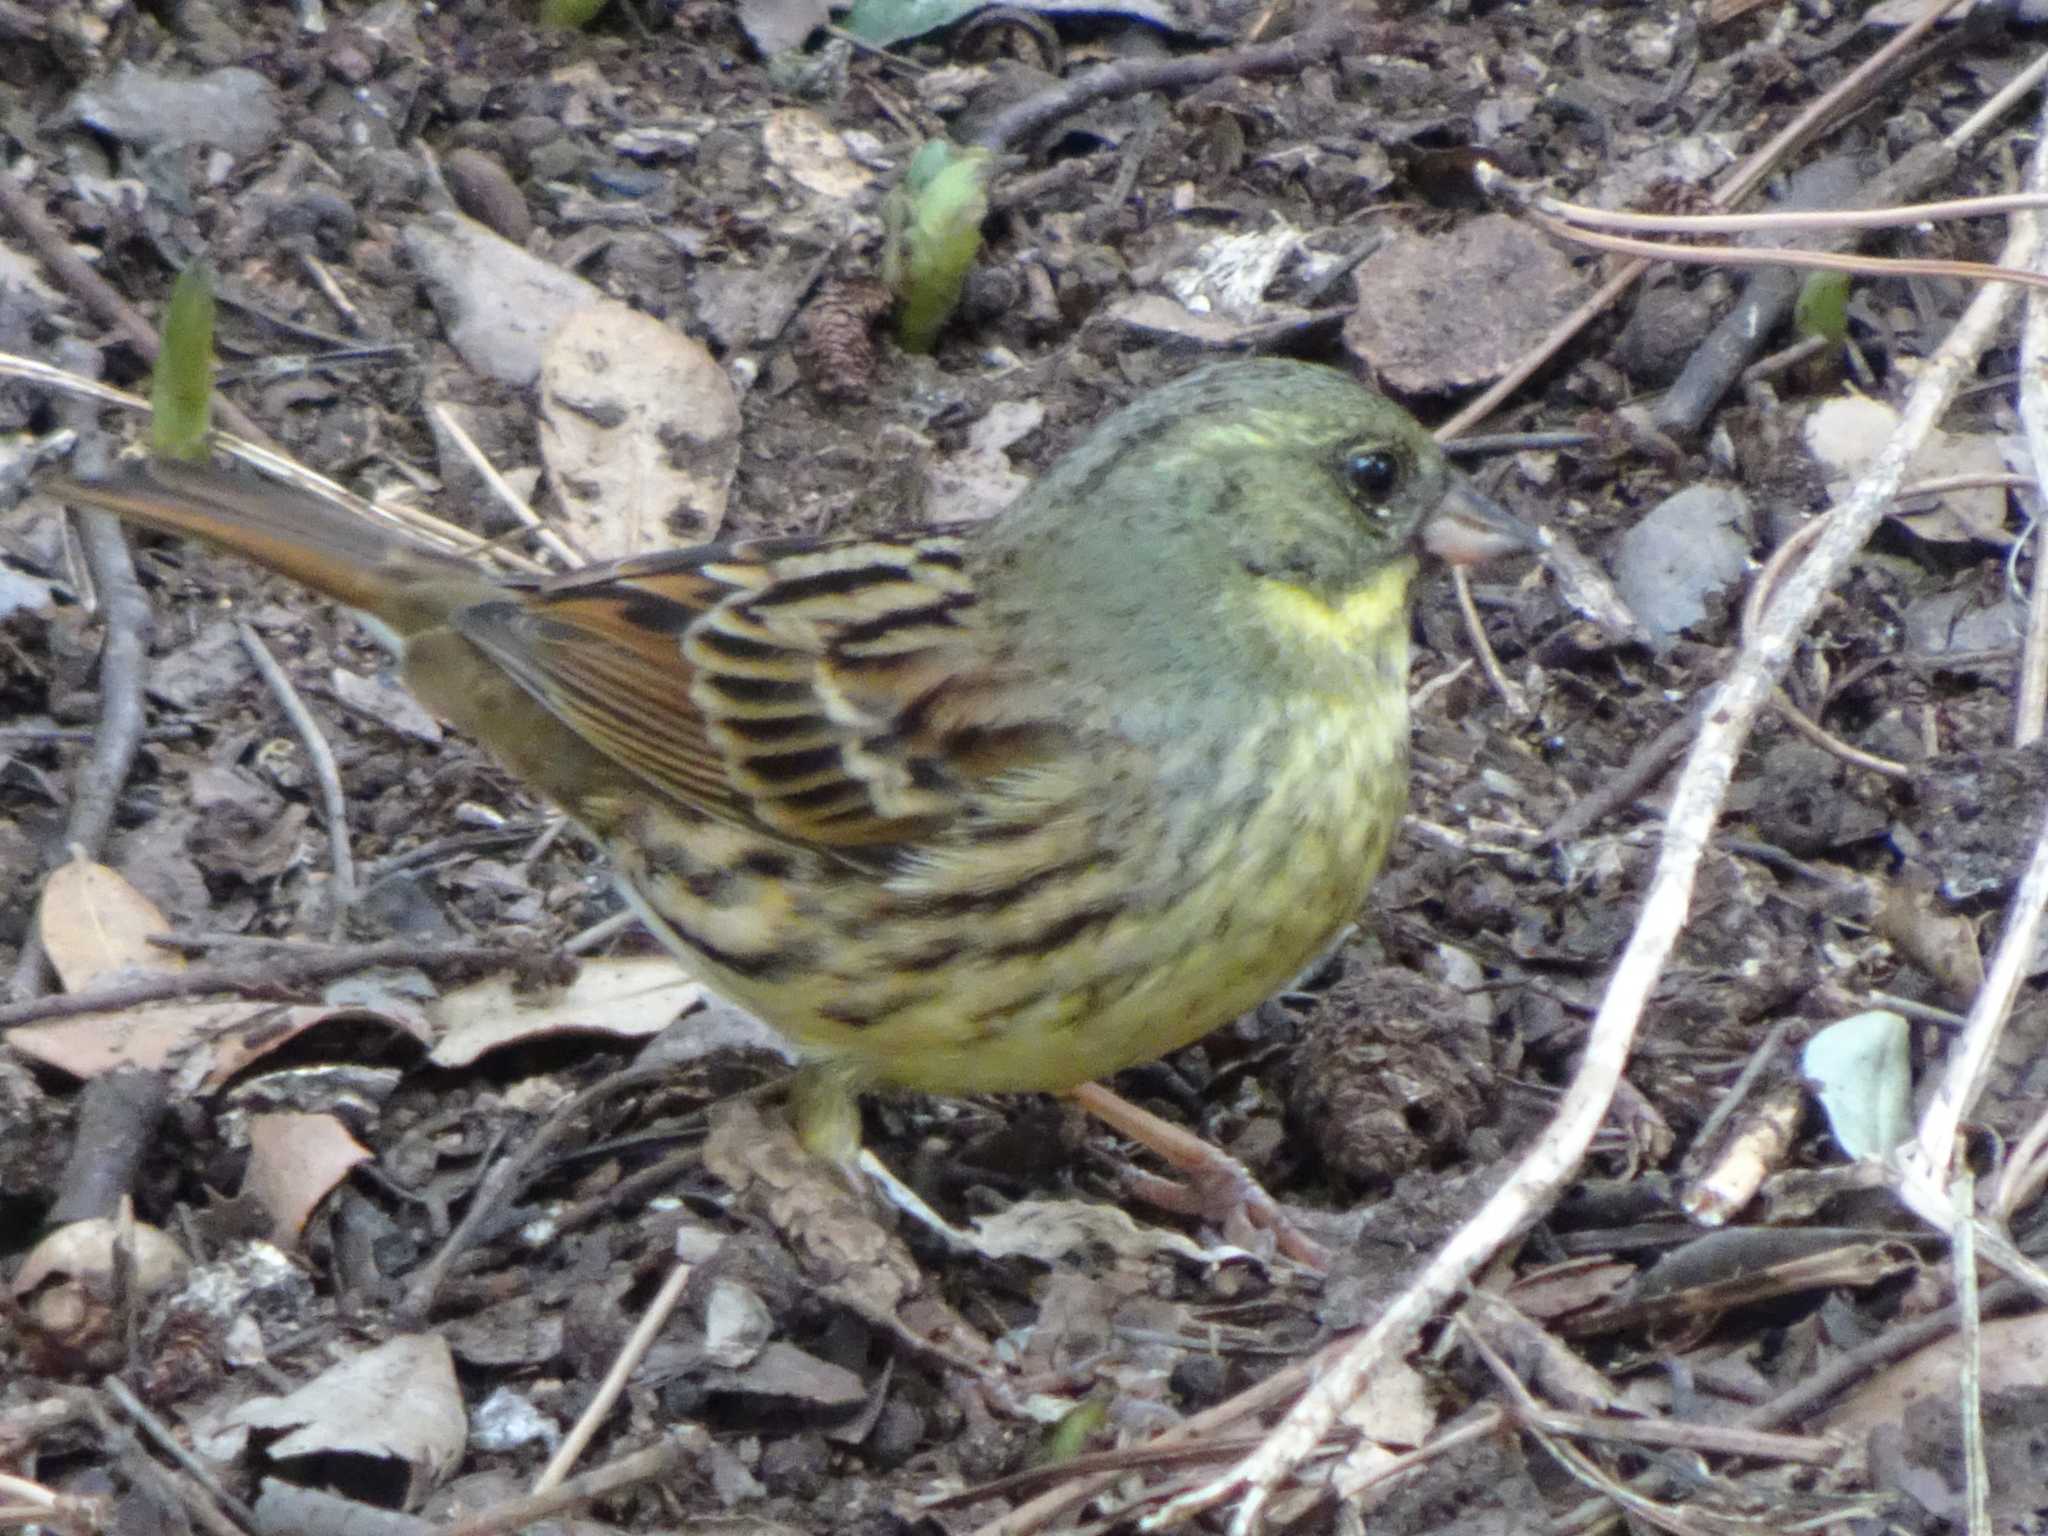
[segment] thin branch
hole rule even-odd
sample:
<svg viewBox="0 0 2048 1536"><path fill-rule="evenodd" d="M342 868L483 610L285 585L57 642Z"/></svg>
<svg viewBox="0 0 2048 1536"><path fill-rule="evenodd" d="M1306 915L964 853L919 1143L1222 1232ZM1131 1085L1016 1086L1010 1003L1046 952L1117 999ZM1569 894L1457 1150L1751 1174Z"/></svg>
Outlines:
<svg viewBox="0 0 2048 1536"><path fill-rule="evenodd" d="M1509 193L1536 211L1580 227L1682 237L1719 234L1894 228L1963 218L1996 216L2048 208L2048 195L2024 192L1861 209L1826 209L1739 214L1655 214L1605 209L1576 203L1545 193L1537 185L1502 176L1488 168L1481 178L1484 190Z"/></svg>
<svg viewBox="0 0 2048 1536"><path fill-rule="evenodd" d="M533 1495L544 1495L560 1486L624 1392L632 1372L639 1366L681 1299L695 1266L679 1260L673 1265L657 1293L618 1352L596 1392L533 1486Z"/></svg>
<svg viewBox="0 0 2048 1536"><path fill-rule="evenodd" d="M1178 58L1127 60L1096 66L1001 111L976 136L977 146L1003 151L1029 140L1051 125L1097 102L1144 92L1206 83L1219 78L1293 73L1347 44L1358 33L1360 20L1340 6L1336 15L1277 42Z"/></svg>
<svg viewBox="0 0 2048 1536"><path fill-rule="evenodd" d="M425 945L410 939L360 945L320 946L281 942L264 945L260 958L167 971L83 993L48 996L0 1006L0 1029L56 1019L115 1012L145 1004L220 993L273 998L303 986L377 966L394 965L434 969L458 966L488 969L519 966L541 958L531 946Z"/></svg>
<svg viewBox="0 0 2048 1536"><path fill-rule="evenodd" d="M2048 711L2048 516L2039 516L2034 523L2034 563L2022 662L2015 692L2013 745L2026 746L2042 734ZM2042 508L2048 508L2048 303L2029 293L2022 321L2018 386L2020 418L2034 473L2034 483Z"/></svg>
<svg viewBox="0 0 2048 1536"><path fill-rule="evenodd" d="M1945 259L1882 257L1791 248L1714 245L1681 245L1598 233L1530 209L1527 216L1553 236L1587 247L1674 263L1723 267L1788 267L1839 272L1874 278L1914 276L2009 282L2035 288L2048 288L2048 275L2001 265Z"/></svg>
<svg viewBox="0 0 2048 1536"><path fill-rule="evenodd" d="M477 1512L441 1528L438 1536L490 1536L494 1533L516 1531L576 1507L635 1485L662 1480L692 1457L703 1455L709 1445L709 1435L698 1425L688 1424L673 1428L655 1445L623 1456L546 1491L515 1498Z"/></svg>
<svg viewBox="0 0 2048 1536"><path fill-rule="evenodd" d="M238 618L236 626L240 642L303 744L319 790L329 841L332 877L332 910L330 914L330 936L339 939L356 896L356 879L347 821L347 808L336 760L315 717L252 625Z"/></svg>
<svg viewBox="0 0 2048 1536"><path fill-rule="evenodd" d="M404 1326L418 1326L429 1316L440 1288L456 1259L479 1240L516 1196L530 1170L574 1127L583 1112L603 1099L632 1087L662 1080L671 1070L662 1066L628 1067L610 1074L557 1107L542 1125L513 1151L492 1165L474 1192L463 1218L432 1258L412 1274L394 1311Z"/></svg>
<svg viewBox="0 0 2048 1536"><path fill-rule="evenodd" d="M143 692L148 672L148 649L153 615L137 580L129 551L118 522L105 513L81 513L77 524L105 626L98 677L101 706L90 752L73 782L71 808L63 844L74 858L98 859L111 832L118 800L145 732ZM41 993L46 977L46 959L39 939L33 929L21 946L11 981L11 995L19 1000Z"/></svg>
<svg viewBox="0 0 2048 1536"><path fill-rule="evenodd" d="M572 547L562 533L538 516L511 486L446 404L437 402L428 407L436 425L445 434L505 508L570 570L589 564L588 557Z"/></svg>
<svg viewBox="0 0 2048 1536"><path fill-rule="evenodd" d="M1952 1043L1943 1075L1923 1114L1907 1170L1913 1179L1924 1179L1931 1192L1947 1188L1957 1131L1980 1091L2018 988L2029 971L2044 908L2048 908L2048 827L2044 825L2014 899L1984 983L1972 1005L1964 1035ZM2014 219L2004 264L2048 263L2047 220L2033 216ZM2027 174L2030 187L2048 188L2048 139L2038 143ZM1985 290L1973 303L1963 323L1982 306L1995 305L2001 314L2013 291L2003 286ZM2029 358L2026 372L2039 372L2041 358ZM1923 1216L1939 1220L1915 1198ZM2036 390L2034 406L2038 423L2040 402ZM2034 441L2034 424L2029 423L2029 440ZM2034 579L2039 586L2043 575L2037 568Z"/></svg>

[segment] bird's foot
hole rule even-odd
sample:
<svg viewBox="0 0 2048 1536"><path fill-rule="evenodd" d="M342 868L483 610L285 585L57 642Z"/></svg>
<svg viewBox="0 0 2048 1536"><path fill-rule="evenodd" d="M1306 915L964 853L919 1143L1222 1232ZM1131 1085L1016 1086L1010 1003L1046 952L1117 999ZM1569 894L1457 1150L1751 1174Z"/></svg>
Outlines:
<svg viewBox="0 0 2048 1536"><path fill-rule="evenodd" d="M1206 1219L1226 1228L1239 1221L1270 1235L1279 1253L1311 1269L1327 1270L1330 1253L1300 1230L1240 1161L1188 1131L1131 1103L1100 1084L1088 1083L1069 1091L1069 1098L1104 1123L1151 1150L1184 1176L1185 1183L1134 1171L1130 1178L1133 1191L1153 1205Z"/></svg>

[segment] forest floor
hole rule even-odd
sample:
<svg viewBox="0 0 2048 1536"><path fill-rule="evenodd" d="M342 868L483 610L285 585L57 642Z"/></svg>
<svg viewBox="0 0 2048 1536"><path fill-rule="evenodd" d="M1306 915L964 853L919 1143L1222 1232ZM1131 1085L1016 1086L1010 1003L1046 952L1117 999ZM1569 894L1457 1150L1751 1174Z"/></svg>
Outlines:
<svg viewBox="0 0 2048 1536"><path fill-rule="evenodd" d="M1495 450L1461 462L1558 546L1474 578L1490 666L1442 573L1418 597L1412 809L1357 936L1299 987L1117 1087L1235 1154L1335 1258L1324 1271L1145 1200L1140 1155L1056 1100L877 1098L867 1145L960 1235L947 1241L802 1166L746 1093L787 1070L771 1038L681 977L634 924L564 947L621 911L598 852L491 760L405 698L373 640L330 603L174 540L140 539L125 579L29 472L72 447L86 470L140 421L40 380L0 380L0 956L16 986L0 1017L0 1469L0 1516L63 1530L357 1529L373 1504L445 1530L484 1509L502 1526L585 1415L593 1435L564 1469L610 1477L542 1516L564 1529L988 1533L1122 1526L1228 1470L1549 1130L1574 1074L1601 1069L1594 1018L1651 892L1681 766L1740 651L1758 573L1856 479L1979 287L1941 274L1856 277L1840 324L1805 349L1784 301L1731 352L1714 325L1784 271L1658 263L1578 324L1477 424ZM2037 99L1972 120L2048 43L2026 6L1980 3L1859 83L1914 6L1549 0L1361 6L1344 26L1233 1L996 7L883 52L817 29L801 3L609 6L585 31L546 31L514 4L0 4L0 91L17 213L0 209L0 350L147 394L148 339L176 273L204 255L216 276L222 396L303 466L496 539L514 526L484 462L588 556L747 535L861 533L988 517L1113 407L1211 357L1267 352L1341 365L1442 425L1588 303L1628 259L1561 243L1473 187L1479 159L1576 203L1693 212L1803 111L1847 85L1822 126L1773 160L1755 206L1853 205L2018 190L2040 140ZM1982 1335L1965 1329L1950 1244L1881 1172L1850 1162L1802 1076L1801 1049L1822 1028L1872 1010L1922 1109L1947 1072L2048 803L2023 649L2035 576L2017 308L1961 364L1965 384L1906 479L1978 478L1895 503L1820 606L1741 751L1612 1108L1573 1181L1392 1364L1276 1485L1268 1525L1397 1533L1584 1528L1620 1517L1669 1529L1964 1529L1973 1496L1964 1425L1981 1426L1990 1530L2048 1530L2048 1332L2011 1256L1987 1258ZM920 142L945 134L998 148L976 269L931 355L904 353L881 322L885 199ZM2034 953L1968 1112L1986 1232L2041 1254L2048 1013ZM1866 232L1868 254L1994 261L2000 219ZM118 688L148 703L133 758L96 772ZM312 721L293 725L244 634L263 641ZM185 974L137 976L165 932L188 940ZM312 740L331 753L347 816L336 837ZM87 1014L56 1011L93 980L129 990ZM568 358L556 324L623 323ZM1115 86L1085 101L1050 94L1105 67ZM1752 371L1703 390L1701 353Z"/></svg>

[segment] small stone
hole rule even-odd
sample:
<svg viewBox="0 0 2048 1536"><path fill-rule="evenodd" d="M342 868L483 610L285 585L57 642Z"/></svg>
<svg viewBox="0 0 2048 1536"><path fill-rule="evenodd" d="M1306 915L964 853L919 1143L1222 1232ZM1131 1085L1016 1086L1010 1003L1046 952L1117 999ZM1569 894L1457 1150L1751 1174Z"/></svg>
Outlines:
<svg viewBox="0 0 2048 1536"><path fill-rule="evenodd" d="M892 1394L884 1405L863 1448L870 1462L882 1471L903 1465L924 1444L927 1431L926 1415L899 1394Z"/></svg>
<svg viewBox="0 0 2048 1536"><path fill-rule="evenodd" d="M831 1451L821 1435L807 1432L772 1441L763 1447L756 1475L770 1494L807 1499L815 1497L824 1487L830 1471Z"/></svg>
<svg viewBox="0 0 2048 1536"><path fill-rule="evenodd" d="M524 245L532 233L533 221L527 202L504 165L492 154L470 146L451 151L442 164L454 199L463 212L514 244Z"/></svg>

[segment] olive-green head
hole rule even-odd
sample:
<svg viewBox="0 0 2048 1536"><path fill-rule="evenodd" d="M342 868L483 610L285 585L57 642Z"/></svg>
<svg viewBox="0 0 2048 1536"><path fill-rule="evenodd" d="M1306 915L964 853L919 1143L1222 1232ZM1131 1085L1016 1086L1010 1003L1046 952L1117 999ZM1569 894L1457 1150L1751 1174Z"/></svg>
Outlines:
<svg viewBox="0 0 2048 1536"><path fill-rule="evenodd" d="M1064 643L1066 649L1109 648L1128 666L1177 677L1199 669L1217 683L1292 667L1323 671L1353 651L1385 646L1390 627L1405 626L1408 585L1423 551L1467 562L1534 546L1534 533L1479 497L1449 465L1424 428L1402 408L1334 370L1287 360L1216 363L1154 391L1107 419L999 520L989 542L1011 574L1000 585L1075 594L1041 610L1085 618Z"/></svg>

